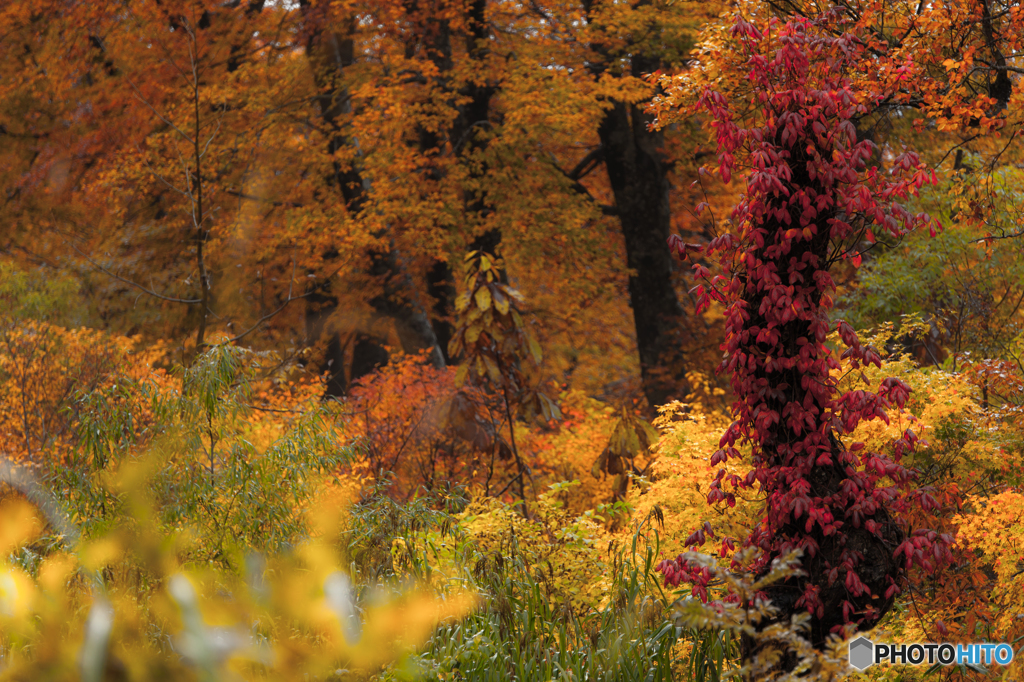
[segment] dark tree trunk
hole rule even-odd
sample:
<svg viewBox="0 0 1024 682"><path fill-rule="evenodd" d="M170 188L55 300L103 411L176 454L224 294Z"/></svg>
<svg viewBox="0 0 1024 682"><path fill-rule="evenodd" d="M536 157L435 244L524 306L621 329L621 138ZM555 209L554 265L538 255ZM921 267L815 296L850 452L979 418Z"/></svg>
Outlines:
<svg viewBox="0 0 1024 682"><path fill-rule="evenodd" d="M383 287L383 292L369 301L376 312L392 319L400 343L404 352L414 353L426 350L431 364L436 368L444 368L445 361L429 318L421 305L417 302L417 293L411 277L401 263L398 251L393 247L385 251L376 251L371 254L370 274L375 276Z"/></svg>
<svg viewBox="0 0 1024 682"><path fill-rule="evenodd" d="M805 536L811 538L818 548L814 555L805 555L801 562L805 575L793 577L765 589L766 596L779 611L779 618L763 623L763 627L779 622L786 624L794 614L807 609L796 605L808 582L817 586L823 611L811 614L809 640L816 649L823 650L834 627L841 627L846 623L842 606L844 601L852 601L860 611L871 607L878 616L864 623L860 629L869 630L894 605L894 597L884 598L890 578L901 575L901 564L892 554L905 537L905 531L895 523L884 507L879 507L869 516L881 528L877 536L865 528L844 527L843 531L825 536L818 525L808 535L802 522L788 524L780 530L783 535L794 538ZM816 466L810 477L814 494L826 497L839 497L845 481L849 480L845 464L840 461L840 455L846 449L834 435L829 437L832 443L832 466ZM843 556L854 554L863 557L857 568L858 577L871 588L870 596L852 598L842 580L829 581L828 574L832 567L842 564ZM758 654L758 650L750 639L742 641L741 654L745 660ZM786 652L779 669L792 670L797 661L794 653Z"/></svg>
<svg viewBox="0 0 1024 682"><path fill-rule="evenodd" d="M344 82L344 70L354 63L354 42L351 37L324 32L319 25L318 9L304 0L300 4L307 18L307 49L317 87L321 117L330 134L327 151L332 154L355 143L346 133L344 119L351 111L350 97ZM412 353L429 348L428 356L435 367L444 367L444 358L427 314L418 302L412 278L402 265L401 257L392 243L392 247L370 253L370 271L381 283L383 292L369 301L377 312L392 319L404 351ZM344 199L351 214L358 214L364 207L370 187L356 165L343 166L335 160L332 180ZM322 303L314 311L307 307L307 314L321 315L332 306ZM386 357L387 351L381 348L369 354L375 358ZM340 341L329 339L327 345L340 347ZM371 343L373 337L364 336L364 345ZM307 326L325 328L322 322ZM326 395L333 395L330 382ZM325 357L324 364L330 363L333 358ZM344 385L334 382L335 390ZM321 371L331 372L327 367L321 367ZM332 305L337 309L336 297Z"/></svg>
<svg viewBox="0 0 1024 682"><path fill-rule="evenodd" d="M353 384L361 378L386 365L389 360L389 355L381 339L360 333L356 335L355 343L353 347L350 378Z"/></svg>
<svg viewBox="0 0 1024 682"><path fill-rule="evenodd" d="M427 292L433 302L431 313L431 323L446 364L453 364L453 360L448 353L448 346L455 331L451 321L454 311L454 301L457 294L453 272L447 261L438 260L434 263L427 274Z"/></svg>
<svg viewBox="0 0 1024 682"><path fill-rule="evenodd" d="M311 293L306 297L305 320L306 343L310 345L326 335L327 341L324 355L316 369L319 376L326 375L324 396L337 398L345 395L347 391L347 383L344 368L345 364L344 347L337 331L326 332L329 318L338 310L338 298L329 291L329 283L325 283L322 288Z"/></svg>
<svg viewBox="0 0 1024 682"><path fill-rule="evenodd" d="M644 394L652 407L674 399L683 399L688 393L682 351L687 320L677 296L672 280L673 262L667 244L671 222L669 196L668 167L661 155L662 133L648 131L649 119L637 105L615 102L602 121L599 130L607 172L614 195L626 250L627 264L630 269L629 292L633 312Z"/></svg>
<svg viewBox="0 0 1024 682"><path fill-rule="evenodd" d="M644 104L613 101L599 125L598 133L602 146L601 155L604 161L615 200L615 212L619 217L630 275L628 288L633 312L643 390L651 409L672 399L684 399L689 393L683 349L688 322L675 290L672 276L674 265L667 241L671 231L670 183L667 176L671 167L663 152L663 133L647 128L653 118L643 112ZM596 56L589 67L595 79L607 75L612 64L620 61L623 52L613 52L607 45L596 43L590 45ZM640 47L635 46L629 64L632 77L642 77L661 68L660 61L645 56ZM583 9L588 22L594 22L595 0L583 0Z"/></svg>
<svg viewBox="0 0 1024 682"><path fill-rule="evenodd" d="M488 142L481 134L490 130L490 106L495 87L486 84L470 83L452 93L465 101L457 106L457 114L446 135L452 146L452 153L459 157L484 148ZM433 300L431 322L446 364L458 360L449 357L447 347L453 333L451 318L457 293L454 269L445 261L436 261L427 274L428 295ZM452 34L448 22L432 20L428 16L418 32L416 44L407 46L407 56L412 57L422 37L426 35L425 48L427 55L438 69L438 78L443 82L449 78L453 67L452 52ZM465 36L467 53L470 60L481 61L487 56L489 32L485 19L487 0L474 0L469 4L470 32ZM490 210L483 192L465 197L465 212L469 224L482 222ZM420 153L440 152L443 142L438 132L421 128L418 132L418 145ZM502 238L499 231L491 229L474 239L469 250L481 250L494 253ZM435 166L426 171L431 180L441 181L441 173ZM486 172L485 168L475 172L479 175Z"/></svg>

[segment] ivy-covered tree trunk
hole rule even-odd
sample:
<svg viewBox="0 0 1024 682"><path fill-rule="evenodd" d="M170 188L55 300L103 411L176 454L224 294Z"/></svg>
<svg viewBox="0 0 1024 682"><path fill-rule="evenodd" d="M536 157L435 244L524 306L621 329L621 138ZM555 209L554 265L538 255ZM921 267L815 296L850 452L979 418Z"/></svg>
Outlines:
<svg viewBox="0 0 1024 682"><path fill-rule="evenodd" d="M817 648L847 625L868 630L890 609L913 563L933 571L947 558L950 539L922 529L910 533L908 511L912 503L932 504L926 490L913 487L914 473L899 463L917 439L909 429L884 452L869 452L861 443L843 444L861 421L888 418L887 411L902 409L911 389L896 377L861 390L839 391L840 361L825 342L834 328L829 316L835 287L830 271L845 258L859 258L858 247L876 229L897 237L931 221L926 214L911 214L901 203L934 178L911 152L900 155L886 171L870 165L875 159L871 142L858 141L853 120L865 114L880 95L855 89L848 74L865 43L850 35L834 35L808 19L771 26L771 40L742 19L733 30L760 114L745 119L721 92L706 88L697 105L709 114L718 140L720 174L727 182L738 164L751 168L745 195L731 216L736 232L720 235L704 247L672 241L677 252L704 251L719 258L720 272L714 277L702 261L693 267L704 282L697 295L702 308L715 299L726 305L725 356L720 370L729 373L736 398L733 408L736 418L710 462L714 466L741 457L740 446L749 446L753 467L744 477L720 468L707 500L734 504L737 490L758 487L765 498L765 514L745 542L762 550L755 572L766 573L773 559L800 549L804 572L766 590L784 622L800 610L810 613L810 640ZM849 324L838 324L848 370L882 362L876 350L861 344ZM791 670L796 660L784 657L782 666ZM747 642L746 656L758 655ZM702 543L704 532L690 538Z"/></svg>
<svg viewBox="0 0 1024 682"><path fill-rule="evenodd" d="M905 538L905 529L888 514L884 498L870 495L856 454L848 451L838 436L846 430L831 418L838 417L831 351L821 342L831 329L825 299L832 292L824 282L835 253L831 227L838 218L834 205L811 218L781 194L777 200L766 202L753 244L746 252L757 266L747 270L740 298L728 323L728 368L744 402L741 412L757 441L754 465L763 473L762 490L767 494L766 513L770 525L750 538L774 559L791 546L803 548L803 575L768 587L765 593L785 618L803 609L812 612L810 642L821 648L830 634L854 618L862 628L871 628L891 607L896 593L889 588L903 577L902 565L893 555ZM783 145L779 139L772 146L789 150L790 196L827 197L834 193L827 179L810 172L816 158L832 151L826 147L808 154L803 144ZM810 238L786 237L793 225L809 230ZM892 404L884 399L878 407Z"/></svg>

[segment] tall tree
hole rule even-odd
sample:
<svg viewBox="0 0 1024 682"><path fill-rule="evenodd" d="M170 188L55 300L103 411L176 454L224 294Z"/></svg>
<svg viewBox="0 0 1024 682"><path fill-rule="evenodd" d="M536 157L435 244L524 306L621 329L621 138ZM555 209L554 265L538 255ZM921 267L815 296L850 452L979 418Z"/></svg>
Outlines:
<svg viewBox="0 0 1024 682"><path fill-rule="evenodd" d="M711 464L740 457L740 445L751 447L753 469L744 477L720 470L707 499L732 504L736 489L759 486L766 497L765 517L746 541L762 550L762 563L793 549L802 549L805 574L768 590L783 619L800 610L811 613L812 643L823 647L826 637L848 625L869 629L891 606L913 565L935 572L948 560L951 538L909 525L912 506L935 507L928 487L915 487L915 473L899 463L917 439L909 429L885 454L842 442L862 420L883 419L903 406L910 391L898 378L885 379L879 386L840 393L837 389L839 362L826 345L835 286L832 271L843 258L859 264L863 247L883 235L895 240L912 230L935 223L912 207L919 189L936 182L936 174L891 136L881 149L858 133L858 124L896 111L914 120L917 132L932 128L932 143L955 145L942 131L972 131L973 140L1015 124L1017 113L1001 88L999 55L1017 42L1008 14L1003 14L1003 43L994 43L981 15L980 28L959 24L957 10L972 14L978 9L933 6L809 7L786 5L789 21L763 15L755 2L746 7L755 22L736 15L733 25L708 31L699 76L675 79L673 93L660 104L691 103L686 112L706 111L718 145L719 171L726 182L737 169L745 169L746 193L732 214L731 229L704 246L673 241L681 254L704 253L693 268L706 281L698 294L703 307L715 299L727 306L723 369L730 375L736 396L733 422ZM877 351L861 344L851 326L839 321L838 330L850 368L882 363ZM991 57L989 73L967 87L958 60L985 52ZM713 275L703 257L716 256L719 270ZM696 543L707 539L703 531L690 539ZM940 71L947 71L946 78L925 78ZM674 116L665 109L662 124Z"/></svg>
<svg viewBox="0 0 1024 682"><path fill-rule="evenodd" d="M302 2L307 40L307 50L319 91L318 102L323 123L327 129L328 145L327 153L333 160L333 183L344 199L346 210L357 218L366 207L366 197L372 190L372 184L359 167L361 153L358 139L351 134L352 98L348 90L349 77L346 71L355 63L355 14L332 19L326 8ZM387 224L373 235L381 244L370 250L368 273L378 282L382 290L369 301L377 313L393 319L403 351L410 352L427 349L433 366L444 367L444 356L409 272L403 267L401 255L390 232L391 226ZM327 354L321 370L329 373L327 395L337 395L345 391L344 359L338 337L336 331L327 344ZM312 301L307 314L316 318L307 324L307 329L322 331L325 318L338 309L337 299L329 294L322 294ZM335 157L347 151L351 161L346 165ZM338 256L337 249L331 246L324 257ZM370 343L370 338L363 336L362 343ZM366 368L357 368L357 375Z"/></svg>
<svg viewBox="0 0 1024 682"><path fill-rule="evenodd" d="M672 230L672 212L670 200L672 159L665 147L664 131L651 128L653 117L646 112L647 98L638 100L635 89L644 76L669 66L684 50L682 45L671 46L677 50L656 49L648 34L666 32L664 12L654 12L653 2L630 3L628 14L617 4L584 0L583 8L593 32L591 46L596 57L587 65L596 80L610 77L630 80L633 87L608 98L597 130L601 145L598 151L606 170L615 201L614 212L620 222L629 273L629 297L633 315L644 392L651 407L687 397L686 362L682 355L692 320L685 314L676 291L673 261L665 245ZM630 30L611 36L607 25L622 22L625 17ZM682 42L686 33L670 37Z"/></svg>

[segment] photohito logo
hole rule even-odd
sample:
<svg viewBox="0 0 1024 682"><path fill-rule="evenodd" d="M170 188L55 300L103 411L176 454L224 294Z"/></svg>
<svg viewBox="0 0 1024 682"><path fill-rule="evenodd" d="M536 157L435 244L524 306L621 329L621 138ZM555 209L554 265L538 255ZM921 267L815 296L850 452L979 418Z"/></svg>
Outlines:
<svg viewBox="0 0 1024 682"><path fill-rule="evenodd" d="M851 666L862 671L875 664L884 663L918 665L926 664L933 665L937 663L945 666L954 665L1008 665L1013 661L1014 652L1010 644L976 643L969 644L931 643L891 644L875 643L863 636L849 642L849 661Z"/></svg>

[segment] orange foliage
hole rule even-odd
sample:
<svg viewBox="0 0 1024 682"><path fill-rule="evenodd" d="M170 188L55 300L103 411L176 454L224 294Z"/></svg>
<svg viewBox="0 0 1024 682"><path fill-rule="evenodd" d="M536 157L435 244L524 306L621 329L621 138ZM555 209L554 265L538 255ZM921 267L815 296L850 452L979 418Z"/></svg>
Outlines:
<svg viewBox="0 0 1024 682"><path fill-rule="evenodd" d="M472 387L455 388L454 368L436 369L425 363L422 354L401 357L356 385L351 392L348 427L360 446L360 458L353 471L359 479L377 481L387 478L394 479L389 493L401 499L407 499L422 491L436 491L454 483L489 493L497 492L509 477L504 470L511 455L508 444L496 431L504 421L504 410L497 398Z"/></svg>
<svg viewBox="0 0 1024 682"><path fill-rule="evenodd" d="M0 182L14 199L0 207L0 217L11 231L5 250L78 266L96 301L97 323L183 345L187 336L203 341L219 330L260 347L297 349L326 332L358 330L395 343L394 318L412 309L450 323L451 300L435 290L432 272L453 267L481 234L499 234L511 281L532 303L522 314L548 350L545 369L587 392L636 392L637 341L626 293L628 273L612 190L601 166L599 128L611 102L641 103L655 92L636 70L610 66L636 49L674 69L685 63L699 20L717 13L718 3L651 5L557 3L540 10L513 1L464 2L224 3L212 0L176 0L122 8L46 1L6 4L0 11L9 44L22 47L0 53L0 128L4 135ZM663 150L678 210L672 221L684 232L699 236L707 227L684 210L693 197L690 130L667 132ZM311 323L305 302L322 293L337 311L330 323ZM395 257L386 277L372 267L381 252ZM728 203L731 192L716 187L716 203ZM595 57L611 65L600 74L591 68Z"/></svg>
<svg viewBox="0 0 1024 682"><path fill-rule="evenodd" d="M13 326L0 326L0 373L5 389L0 395L0 438L9 457L35 462L46 453L60 452L75 440L74 429L82 395L110 386L122 372L141 369L129 356L133 343L130 339L110 336L88 329L66 329L52 324L28 320Z"/></svg>

